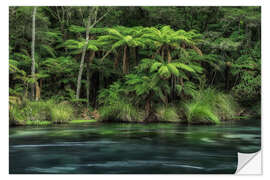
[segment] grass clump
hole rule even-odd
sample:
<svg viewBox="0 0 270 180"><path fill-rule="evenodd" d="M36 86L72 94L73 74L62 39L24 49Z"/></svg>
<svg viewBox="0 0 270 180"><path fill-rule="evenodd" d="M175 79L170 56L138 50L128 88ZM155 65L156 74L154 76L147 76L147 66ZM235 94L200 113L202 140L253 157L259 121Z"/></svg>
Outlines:
<svg viewBox="0 0 270 180"><path fill-rule="evenodd" d="M121 121L126 122L124 121L133 122L141 122L144 120L143 115L143 113L137 108L132 105L132 104L124 102L125 101L118 101L113 104L107 105L105 105L100 108L99 109L99 115L100 113L99 120L102 121Z"/></svg>
<svg viewBox="0 0 270 180"><path fill-rule="evenodd" d="M186 116L188 123L212 123L217 124L221 122L221 120L225 120L232 119L236 113L237 106L233 99L230 95L226 94L225 94L214 89L208 88L209 89L200 90L189 103L185 103L185 110Z"/></svg>
<svg viewBox="0 0 270 180"><path fill-rule="evenodd" d="M57 104L51 107L50 111L52 122L57 124L66 123L72 119L74 118L73 113L73 109L71 105L65 102L63 102L58 104Z"/></svg>
<svg viewBox="0 0 270 180"><path fill-rule="evenodd" d="M219 124L220 122L220 120L216 114L215 114L210 106L206 104L203 104L199 102L195 102L187 104L186 105L186 115L188 123L210 123Z"/></svg>
<svg viewBox="0 0 270 180"><path fill-rule="evenodd" d="M180 119L177 113L175 108L173 107L159 106L156 108L156 112L155 114L158 120L158 121L169 122L179 122L180 120Z"/></svg>

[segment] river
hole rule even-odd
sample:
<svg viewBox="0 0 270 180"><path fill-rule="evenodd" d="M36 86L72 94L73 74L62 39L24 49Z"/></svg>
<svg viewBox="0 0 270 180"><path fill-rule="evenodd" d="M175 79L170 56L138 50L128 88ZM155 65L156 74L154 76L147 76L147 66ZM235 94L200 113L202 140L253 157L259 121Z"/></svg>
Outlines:
<svg viewBox="0 0 270 180"><path fill-rule="evenodd" d="M252 153L260 150L261 144L261 130L259 120L243 120L239 123L227 123L213 126L203 125L196 125L190 126L178 124L168 123L136 124L118 123L92 123L73 125L59 125L43 127L18 127L10 128L9 135L9 172L12 174L38 174L43 173L54 174L58 173L71 174L177 174L222 174L235 173L237 166L237 152L248 153Z"/></svg>

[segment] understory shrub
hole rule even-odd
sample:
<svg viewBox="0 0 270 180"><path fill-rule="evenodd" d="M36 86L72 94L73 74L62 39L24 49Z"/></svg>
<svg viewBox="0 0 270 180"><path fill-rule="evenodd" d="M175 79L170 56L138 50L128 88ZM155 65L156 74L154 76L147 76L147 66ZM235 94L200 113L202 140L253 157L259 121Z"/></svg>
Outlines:
<svg viewBox="0 0 270 180"><path fill-rule="evenodd" d="M225 120L232 119L233 117L236 113L237 109L237 105L235 101L233 99L231 95L225 94L216 90L211 88L206 88L208 89L201 90L196 93L194 97L190 102L186 103L185 104L185 110L187 121L190 123L216 123L214 124L220 123L221 120Z"/></svg>

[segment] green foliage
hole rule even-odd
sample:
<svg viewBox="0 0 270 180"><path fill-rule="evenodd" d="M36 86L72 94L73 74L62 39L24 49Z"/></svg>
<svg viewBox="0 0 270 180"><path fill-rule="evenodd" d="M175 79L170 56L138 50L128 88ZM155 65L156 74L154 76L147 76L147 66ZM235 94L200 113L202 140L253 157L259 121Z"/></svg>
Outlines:
<svg viewBox="0 0 270 180"><path fill-rule="evenodd" d="M31 76L31 60L32 17L33 7L9 7L9 69L10 119L11 124L40 123L47 121L58 123L66 122L76 113L87 107L100 110L102 121L115 118L124 121L142 121L155 113L162 122L171 119L176 120L175 109L168 105L177 102L186 103L186 112L182 110L178 115L185 114L187 119L192 123L200 122L207 123L211 122L216 123L224 119L230 119L236 110L231 96L224 95L221 91L231 94L243 106L247 107L247 113L256 114L254 109L259 109L261 96L261 7L89 7L44 7L37 7L36 21L35 74ZM90 13L90 21L89 38L82 75L80 99L76 99L75 92L82 53L85 43L86 21ZM51 101L28 102L30 89L34 84L36 96L40 95L41 99L51 99ZM68 101L70 105L64 105L62 101ZM106 15L107 10L113 10ZM155 110L158 105L159 113ZM136 117L136 112L141 117Z"/></svg>
<svg viewBox="0 0 270 180"><path fill-rule="evenodd" d="M99 92L98 99L100 104L105 105L112 105L116 102L120 100L123 96L125 92L125 90L122 86L120 82L119 81L114 83L107 89L103 89Z"/></svg>
<svg viewBox="0 0 270 180"><path fill-rule="evenodd" d="M156 74L152 74L151 76L143 76L139 74L130 74L126 76L126 83L127 87L126 87L130 94L134 95L135 92L135 96L133 98L133 102L137 103L141 103L140 104L150 97L152 99L150 100L156 99L160 100L165 104L167 104L167 99L165 95L165 94L169 93L170 89L168 84L169 83L159 78L160 77Z"/></svg>
<svg viewBox="0 0 270 180"><path fill-rule="evenodd" d="M255 48L250 50L249 54L244 54L237 59L232 65L232 71L231 69L232 74L236 77L235 85L232 89L232 91L235 97L244 104L247 105L254 104L254 100L256 101L260 101L260 97L261 91L261 69L260 44L258 44L254 47Z"/></svg>

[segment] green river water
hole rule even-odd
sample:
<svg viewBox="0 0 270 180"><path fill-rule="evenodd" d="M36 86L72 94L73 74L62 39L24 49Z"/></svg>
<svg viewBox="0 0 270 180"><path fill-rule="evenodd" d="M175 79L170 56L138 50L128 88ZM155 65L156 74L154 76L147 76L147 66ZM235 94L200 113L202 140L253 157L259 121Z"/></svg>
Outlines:
<svg viewBox="0 0 270 180"><path fill-rule="evenodd" d="M261 120L242 120L241 123L229 123L213 126L202 125L190 126L178 124L167 123L139 124L115 123L87 123L75 125L62 125L42 127L18 127L10 128L9 135L9 172L12 174L36 174L45 173L54 174L58 173L73 174L169 174L214 174L218 173L226 174L235 172L237 165L237 152L248 153L252 153L261 149L261 134L260 123L253 123Z"/></svg>

